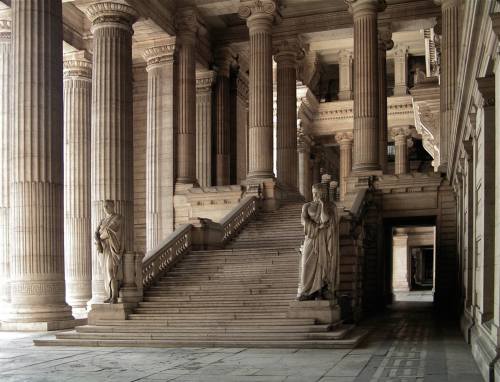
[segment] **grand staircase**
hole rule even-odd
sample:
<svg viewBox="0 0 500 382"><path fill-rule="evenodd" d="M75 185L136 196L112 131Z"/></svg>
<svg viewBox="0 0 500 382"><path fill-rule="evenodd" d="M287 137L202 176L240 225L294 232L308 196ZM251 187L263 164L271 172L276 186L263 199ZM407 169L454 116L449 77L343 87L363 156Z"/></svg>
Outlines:
<svg viewBox="0 0 500 382"><path fill-rule="evenodd" d="M222 250L193 251L188 254L169 272L145 292L144 299L127 320L108 320L85 326L77 327L74 331L58 333L55 339L42 339L34 341L36 345L119 346L170 347L175 346L218 347L272 347L339 348L356 346L366 333L349 325L336 325L317 324L313 319L289 318L289 306L296 296L298 278L299 248L303 239L303 231L300 221L301 203L292 202L273 212L261 213L245 227L241 233Z"/></svg>

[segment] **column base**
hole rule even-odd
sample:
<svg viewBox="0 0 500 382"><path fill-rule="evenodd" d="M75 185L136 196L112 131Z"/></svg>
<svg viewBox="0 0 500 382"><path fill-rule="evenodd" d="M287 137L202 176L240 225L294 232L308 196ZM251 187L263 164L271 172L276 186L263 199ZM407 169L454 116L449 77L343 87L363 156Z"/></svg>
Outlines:
<svg viewBox="0 0 500 382"><path fill-rule="evenodd" d="M129 314L133 312L133 310L137 305L137 303L119 303L115 304L92 304L91 309L88 315L88 325L95 325L97 321L108 320L126 320Z"/></svg>
<svg viewBox="0 0 500 382"><path fill-rule="evenodd" d="M23 323L7 322L1 322L0 330L4 331L31 331L42 332L60 330L71 329L77 326L86 325L88 320L85 318L79 318L77 319L66 320L56 321L47 321Z"/></svg>
<svg viewBox="0 0 500 382"><path fill-rule="evenodd" d="M313 300L311 301L295 301L291 302L288 314L288 318L297 318L314 319L319 323L324 324L337 325L341 323L340 316L341 318L340 306L329 300Z"/></svg>

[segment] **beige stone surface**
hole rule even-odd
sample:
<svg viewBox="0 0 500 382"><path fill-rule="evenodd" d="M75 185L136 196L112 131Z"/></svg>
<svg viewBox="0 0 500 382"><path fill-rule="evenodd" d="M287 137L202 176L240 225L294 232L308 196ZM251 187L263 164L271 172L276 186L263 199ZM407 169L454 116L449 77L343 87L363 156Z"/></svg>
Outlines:
<svg viewBox="0 0 500 382"><path fill-rule="evenodd" d="M91 121L92 57L86 50L64 55L64 205L65 214L64 222L66 301L74 308L85 308L88 301L91 297L91 242L91 238L90 163Z"/></svg>

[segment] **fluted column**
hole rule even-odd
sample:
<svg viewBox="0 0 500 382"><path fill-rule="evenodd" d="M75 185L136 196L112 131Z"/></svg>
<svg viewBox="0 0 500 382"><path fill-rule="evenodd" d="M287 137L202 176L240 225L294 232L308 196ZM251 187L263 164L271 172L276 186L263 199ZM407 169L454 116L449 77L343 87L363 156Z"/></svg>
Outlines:
<svg viewBox="0 0 500 382"><path fill-rule="evenodd" d="M104 217L103 205L106 200L114 200L115 210L124 217L125 250L133 250L133 241L132 156L133 150L132 131L132 25L138 16L134 9L124 4L111 2L101 2L90 5L87 9L87 15L92 22L93 44L92 115L91 156L91 212L92 229L95 229ZM92 256L92 303L102 302L106 297L98 251L93 247Z"/></svg>
<svg viewBox="0 0 500 382"><path fill-rule="evenodd" d="M459 53L458 19L459 9L459 0L436 0L436 3L441 4L442 20L442 25L440 77L440 108L441 112L440 129L440 168L445 171L448 164L449 148L449 138L452 132L450 130L452 123L458 65Z"/></svg>
<svg viewBox="0 0 500 382"><path fill-rule="evenodd" d="M230 66L233 59L231 50L227 48L221 48L216 53L217 76L216 81L216 105L215 112L216 134L216 185L230 185L230 94Z"/></svg>
<svg viewBox="0 0 500 382"><path fill-rule="evenodd" d="M196 128L196 160L197 178L201 187L207 187L212 186L212 89L215 82L216 74L214 71L208 70L196 73L196 115L197 119Z"/></svg>
<svg viewBox="0 0 500 382"><path fill-rule="evenodd" d="M408 73L408 47L400 47L395 48L394 55L394 93L393 91L394 96L404 96L408 94L408 87L407 83Z"/></svg>
<svg viewBox="0 0 500 382"><path fill-rule="evenodd" d="M297 144L298 148L298 186L300 194L304 197L306 201L311 200L311 168L310 164L311 146L312 141L309 136L299 132L298 140Z"/></svg>
<svg viewBox="0 0 500 382"><path fill-rule="evenodd" d="M388 126L387 115L387 96L386 91L387 85L386 62L386 51L392 49L394 44L391 39L392 35L390 28L386 27L379 29L378 37L378 46L379 50L378 55L378 68L379 72L378 76L379 84L379 156L379 162L381 169L384 173L387 172L387 130Z"/></svg>
<svg viewBox="0 0 500 382"><path fill-rule="evenodd" d="M237 183L240 184L246 177L248 170L248 97L249 93L248 84L248 78L240 73L237 79L237 91L236 114L236 148L237 164L236 173Z"/></svg>
<svg viewBox="0 0 500 382"><path fill-rule="evenodd" d="M338 96L339 100L352 100L353 98L353 60L352 52L347 50L341 50L339 57L339 91Z"/></svg>
<svg viewBox="0 0 500 382"><path fill-rule="evenodd" d="M395 174L397 175L404 174L408 172L408 148L407 144L408 132L408 127L396 127L392 129L392 133L394 138L395 146Z"/></svg>
<svg viewBox="0 0 500 382"><path fill-rule="evenodd" d="M64 55L64 217L64 225L66 300L73 308L85 308L88 301L91 297L91 240L92 236L91 225L90 180L91 101L92 75L91 56L85 51Z"/></svg>
<svg viewBox="0 0 500 382"><path fill-rule="evenodd" d="M272 67L272 39L271 32L276 6L275 2L271 0L258 1L254 0L243 3L239 10L239 15L246 19L250 37L249 114L249 166L248 179L274 178L273 169L273 90Z"/></svg>
<svg viewBox="0 0 500 382"><path fill-rule="evenodd" d="M352 168L352 154L353 138L353 134L349 132L345 132L343 133L339 133L336 135L336 139L340 146L340 170L339 178L340 184L340 199L344 200L347 189L347 179L350 175Z"/></svg>
<svg viewBox="0 0 500 382"><path fill-rule="evenodd" d="M322 156L321 152L317 149L315 149L313 162L312 171L312 184L321 183L321 170Z"/></svg>
<svg viewBox="0 0 500 382"><path fill-rule="evenodd" d="M10 15L0 14L0 158L1 162L0 167L0 305L6 308L10 301L10 263L9 240L9 186L10 166L9 162L10 144L11 112L12 89L11 82L12 71L11 66L12 61L11 48L11 24ZM1 320L4 313L0 313Z"/></svg>
<svg viewBox="0 0 500 382"><path fill-rule="evenodd" d="M197 15L195 9L190 8L186 8L178 11L176 18L178 32L177 33L178 57L178 95L177 130L177 177L176 182L183 184L196 184L196 89L195 54L196 34L198 27Z"/></svg>
<svg viewBox="0 0 500 382"><path fill-rule="evenodd" d="M274 57L277 64L277 178L279 182L288 188L293 190L297 190L298 167L297 144L297 110L296 87L296 75L297 57L300 53L300 48L296 39L290 39L286 40L282 40L275 44L274 51Z"/></svg>
<svg viewBox="0 0 500 382"><path fill-rule="evenodd" d="M378 61L377 20L377 12L383 2L378 0L346 0L349 5L354 21L354 74L355 78L354 85L354 143L353 172L359 172L379 170L379 146L378 142L379 136L379 115L378 110L379 106Z"/></svg>
<svg viewBox="0 0 500 382"><path fill-rule="evenodd" d="M63 327L72 320L71 308L65 303L63 225L63 107L62 6L60 0L14 0L12 4L13 72L12 80L13 96L12 100L13 124L10 145L10 214L9 218L10 242L11 308L8 321L22 325L29 323L26 328L48 330L54 327Z"/></svg>
<svg viewBox="0 0 500 382"><path fill-rule="evenodd" d="M174 215L173 206L174 184L174 105L175 101L174 92L174 85L175 81L174 72L175 37L161 44L145 49L144 58L147 63L148 82L147 95L146 178L146 250L149 251L153 249L173 231L173 223Z"/></svg>

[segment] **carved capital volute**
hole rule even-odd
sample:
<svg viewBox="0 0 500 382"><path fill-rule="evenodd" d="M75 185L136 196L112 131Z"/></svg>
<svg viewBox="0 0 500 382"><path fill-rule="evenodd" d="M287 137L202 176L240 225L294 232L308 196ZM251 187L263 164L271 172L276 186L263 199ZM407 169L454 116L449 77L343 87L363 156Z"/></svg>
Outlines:
<svg viewBox="0 0 500 382"><path fill-rule="evenodd" d="M337 133L335 136L336 141L340 144L341 148L343 145L344 147L351 146L352 146L353 142L353 133L351 132L339 132L341 133Z"/></svg>
<svg viewBox="0 0 500 382"><path fill-rule="evenodd" d="M96 30L102 27L112 27L124 29L133 33L132 26L139 16L135 9L126 4L109 1L110 2L100 2L92 4L86 8L86 14L92 23L92 27L91 29L92 33Z"/></svg>
<svg viewBox="0 0 500 382"><path fill-rule="evenodd" d="M385 51L390 50L394 47L394 43L392 39L392 31L390 25L386 25L380 26L379 24L378 33L378 39L379 49Z"/></svg>
<svg viewBox="0 0 500 382"><path fill-rule="evenodd" d="M217 71L217 75L229 78L231 65L235 63L236 58L236 54L228 47L221 47L217 48L214 56L216 69Z"/></svg>
<svg viewBox="0 0 500 382"><path fill-rule="evenodd" d="M64 55L63 62L63 67L64 79L69 79L73 78L84 79L91 81L92 77L92 55L86 51L77 51L79 52L69 53Z"/></svg>
<svg viewBox="0 0 500 382"><path fill-rule="evenodd" d="M275 0L250 0L242 2L242 3L238 11L240 17L247 20L247 24L250 34L261 31L266 31L270 33L273 22L278 15L277 10L277 6Z"/></svg>
<svg viewBox="0 0 500 382"><path fill-rule="evenodd" d="M197 71L196 74L196 86L197 92L210 92L212 89L213 84L215 83L216 75L217 75L215 71L211 70L207 70L205 71Z"/></svg>
<svg viewBox="0 0 500 382"><path fill-rule="evenodd" d="M289 66L296 67L298 61L304 57L304 52L300 45L299 41L295 38L290 38L286 39L281 39L273 42L273 50L274 58L277 64Z"/></svg>
<svg viewBox="0 0 500 382"><path fill-rule="evenodd" d="M157 45L152 47L149 47L144 50L143 57L147 64L147 68L148 72L152 67L154 67L158 65L171 64L174 62L176 50L176 43L175 36L161 45Z"/></svg>
<svg viewBox="0 0 500 382"><path fill-rule="evenodd" d="M396 126L391 129L391 134L396 144L406 144L406 140L409 135L410 135L410 131L408 126Z"/></svg>

